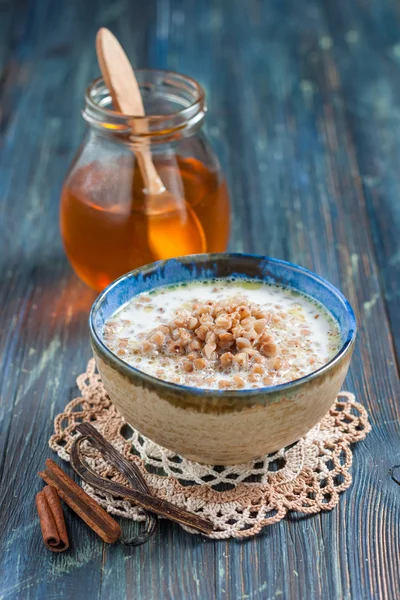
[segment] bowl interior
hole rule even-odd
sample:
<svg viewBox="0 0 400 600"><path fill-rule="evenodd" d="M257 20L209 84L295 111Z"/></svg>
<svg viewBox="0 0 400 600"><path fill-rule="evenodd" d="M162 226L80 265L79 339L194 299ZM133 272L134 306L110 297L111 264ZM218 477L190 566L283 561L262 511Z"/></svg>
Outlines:
<svg viewBox="0 0 400 600"><path fill-rule="evenodd" d="M356 321L352 308L344 296L329 282L304 268L287 262L262 256L238 254L202 254L183 257L155 263L137 269L119 278L101 293L93 305L90 317L90 325L93 333L101 343L104 323L114 312L137 294L154 289L161 286L207 279L233 277L245 277L286 286L312 297L327 308L339 325L340 329L342 346L339 352L340 355L354 339L356 328Z"/></svg>

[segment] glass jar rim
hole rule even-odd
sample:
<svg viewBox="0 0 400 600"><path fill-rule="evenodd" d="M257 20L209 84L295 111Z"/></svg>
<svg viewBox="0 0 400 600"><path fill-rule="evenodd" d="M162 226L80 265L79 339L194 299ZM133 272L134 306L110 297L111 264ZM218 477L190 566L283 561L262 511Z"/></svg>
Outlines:
<svg viewBox="0 0 400 600"><path fill-rule="evenodd" d="M85 108L83 115L86 121L100 129L110 130L111 124L114 134L129 133L138 138L170 135L183 130L191 129L203 120L206 111L205 98L205 92L201 85L193 78L170 70L152 69L136 69L135 72L138 80L139 86L144 88L157 85L164 86L167 93L174 89L185 105L174 111L170 111L160 114L151 114L143 116L122 114L103 105L110 102L110 93L102 77L98 77L86 88L85 97ZM133 126L137 123L137 129Z"/></svg>

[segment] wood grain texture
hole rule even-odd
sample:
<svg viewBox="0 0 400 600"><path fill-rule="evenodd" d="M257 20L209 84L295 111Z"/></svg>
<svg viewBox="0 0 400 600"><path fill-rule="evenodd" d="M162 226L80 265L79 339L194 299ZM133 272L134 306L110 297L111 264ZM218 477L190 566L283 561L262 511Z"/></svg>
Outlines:
<svg viewBox="0 0 400 600"><path fill-rule="evenodd" d="M224 599L400 599L400 488L390 476L390 467L400 463L400 424L399 383L396 359L400 350L399 274L400 98L400 7L394 0L319 0L217 1L173 0L57 1L3 0L0 4L0 458L0 597L6 600L55 598ZM76 393L74 377L82 371L90 354L86 317L95 295L74 277L63 255L58 229L58 200L63 177L85 128L79 114L86 84L98 74L94 49L95 33L99 26L107 26L119 37L134 65L174 69L193 76L204 85L208 98L207 130L227 174L234 210L231 249L263 253L297 262L327 277L347 295L356 311L361 332L346 385L368 409L374 430L354 451L353 484L332 513L303 518L292 517L245 542L215 542L186 534L177 526L162 522L160 534L143 548L107 547L66 509L72 549L63 555L50 557L43 547L33 498L42 485L36 475L50 454L47 444L53 418ZM123 522L122 526L133 531L137 525Z"/></svg>

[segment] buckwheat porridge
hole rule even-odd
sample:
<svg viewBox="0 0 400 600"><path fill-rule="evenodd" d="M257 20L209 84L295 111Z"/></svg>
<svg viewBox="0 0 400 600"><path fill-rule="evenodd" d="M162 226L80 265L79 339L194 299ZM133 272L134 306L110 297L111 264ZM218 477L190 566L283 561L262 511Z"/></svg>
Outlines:
<svg viewBox="0 0 400 600"><path fill-rule="evenodd" d="M103 333L104 343L125 362L155 377L178 384L211 389L230 389L255 388L279 384L297 379L317 369L328 362L340 349L339 327L329 313L319 304L308 297L281 286L240 279L222 279L160 288L136 296L121 308L106 322Z"/></svg>

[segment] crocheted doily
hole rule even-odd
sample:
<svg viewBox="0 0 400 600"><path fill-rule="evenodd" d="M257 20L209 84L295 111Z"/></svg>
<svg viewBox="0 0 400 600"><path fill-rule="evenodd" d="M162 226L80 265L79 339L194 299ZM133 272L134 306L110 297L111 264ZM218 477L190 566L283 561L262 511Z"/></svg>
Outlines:
<svg viewBox="0 0 400 600"><path fill-rule="evenodd" d="M138 465L152 493L211 520L215 528L212 538L244 538L257 534L264 527L280 521L290 511L309 514L332 510L339 501L339 494L351 485L350 467L352 463L351 444L362 440L370 430L367 413L350 392L341 392L327 415L303 438L291 446L242 465L223 467L202 465L188 460L154 443L129 426L110 401L92 360L88 362L87 370L76 379L82 396L68 403L64 411L55 418L55 431L48 444L63 459L68 461L76 424L83 421L91 421L99 430L124 456ZM84 490L111 513L138 521L145 520L142 511L131 503L97 491L84 483ZM124 483L123 477L107 464L95 450L86 445L86 460L99 474Z"/></svg>

